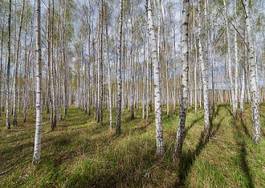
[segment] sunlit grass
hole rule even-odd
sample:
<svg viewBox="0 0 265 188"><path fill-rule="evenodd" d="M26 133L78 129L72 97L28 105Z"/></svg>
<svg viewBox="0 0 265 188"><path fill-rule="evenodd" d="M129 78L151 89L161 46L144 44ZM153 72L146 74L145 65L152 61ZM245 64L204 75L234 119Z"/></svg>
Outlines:
<svg viewBox="0 0 265 188"><path fill-rule="evenodd" d="M123 114L122 127L122 134L117 136L109 129L107 112L105 112L103 126L98 125L92 116L90 117L79 109L71 108L67 117L60 121L56 129L51 131L48 122L48 116L44 115L44 121L42 141L42 161L37 167L31 164L33 146L34 126L34 114L29 115L29 123L23 124L19 118L19 127L6 130L2 120L0 131L0 172L4 173L0 177L0 187L113 187L173 187L183 185L187 187L265 187L265 140L258 145L253 144L252 140L251 113L249 109L241 117L234 121L230 113L229 106L223 105L217 108L213 119L210 140L202 140L203 122L203 113L201 109L196 113L190 109L187 117L186 138L183 150L183 155L180 167L175 166L172 160L172 154L174 146L178 121L177 115L173 113L169 116L163 116L163 120L165 144L165 154L163 158L159 159L155 157L155 136L154 117L152 113L148 121L141 119L141 110L137 111L135 120L130 120L130 114L126 110ZM265 117L261 116L261 124L264 125ZM261 111L265 113L265 107L261 106Z"/></svg>

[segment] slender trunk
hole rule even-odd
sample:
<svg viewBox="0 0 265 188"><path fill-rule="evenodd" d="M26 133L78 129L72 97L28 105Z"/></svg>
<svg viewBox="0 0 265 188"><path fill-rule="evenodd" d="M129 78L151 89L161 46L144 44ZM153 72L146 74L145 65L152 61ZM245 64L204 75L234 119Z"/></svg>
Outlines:
<svg viewBox="0 0 265 188"><path fill-rule="evenodd" d="M106 39L107 45L106 43L107 47L107 55L108 71L108 94L109 110L109 126L111 130L112 128L112 96L111 81L111 70L109 52L109 43L108 28L108 23L106 26Z"/></svg>
<svg viewBox="0 0 265 188"><path fill-rule="evenodd" d="M51 27L51 46L51 63L50 68L51 76L50 74L51 84L51 90L52 108L52 115L53 113L52 119L52 123L51 127L53 130L56 126L57 122L57 108L56 91L56 80L55 76L56 70L54 60L54 49L53 51L54 45L54 36L53 38L54 30L54 0L52 0L52 10Z"/></svg>
<svg viewBox="0 0 265 188"><path fill-rule="evenodd" d="M65 37L66 29L66 0L64 0L63 3L64 3L63 8L64 6L63 13L63 31L62 35L63 45L63 56L64 72L64 81L63 86L64 84L63 100L64 118L67 114L68 110L68 81L67 77L68 73L68 64L66 58L66 35Z"/></svg>
<svg viewBox="0 0 265 188"><path fill-rule="evenodd" d="M231 58L231 52L230 35L228 19L228 14L226 1L228 0L223 0L223 2L225 10L225 17L226 31L227 47L227 51L228 69L228 73L230 84L231 98L232 106L232 110L234 117L236 114L235 91L233 78L233 74Z"/></svg>
<svg viewBox="0 0 265 188"><path fill-rule="evenodd" d="M256 65L254 54L255 54L254 49L253 43L251 35L252 35L250 20L249 0L242 0L245 9L246 17L245 16L246 25L248 49L248 58L249 68L250 74L249 72L250 88L251 97L252 109L252 116L254 132L254 142L257 143L259 142L261 134L260 129L260 122L259 105L258 86L257 84Z"/></svg>
<svg viewBox="0 0 265 188"><path fill-rule="evenodd" d="M245 92L245 82L246 84L245 75L245 69L243 66L242 70L242 74L241 72L242 77L241 84L241 89L240 104L240 112L243 113L244 111L244 106Z"/></svg>
<svg viewBox="0 0 265 188"><path fill-rule="evenodd" d="M100 16L101 23L101 27L99 27L100 37L99 35L100 43L99 45L100 49L100 55L98 65L98 80L97 97L97 123L100 123L102 126L103 120L102 108L103 94L103 60L104 62L103 55L103 26L104 23L103 19L104 15L103 4L103 0L101 0L101 18Z"/></svg>
<svg viewBox="0 0 265 188"><path fill-rule="evenodd" d="M36 20L35 24L36 42L36 126L35 133L34 146L33 163L37 163L40 161L41 149L41 129L42 125L41 108L41 82L42 77L41 54L41 4L40 0L36 0Z"/></svg>
<svg viewBox="0 0 265 188"><path fill-rule="evenodd" d="M237 36L237 32L234 28L234 44L235 66L235 78L234 82L235 82L234 84L235 88L234 99L234 103L235 113L237 113L238 105L238 67L239 69L238 60L238 51ZM237 12L237 0L235 0L235 15Z"/></svg>
<svg viewBox="0 0 265 188"><path fill-rule="evenodd" d="M12 0L9 0L9 9L8 26L8 59L7 66L6 71L7 69L6 80L6 126L9 130L10 128L10 73L11 49L11 18L12 4Z"/></svg>
<svg viewBox="0 0 265 188"><path fill-rule="evenodd" d="M150 61L149 54L150 50L149 43L149 38L147 38L147 49L146 53L147 51L146 60L146 78L147 76L146 81L146 119L150 118L149 117L149 104L150 106L149 102L150 104L149 94L150 90L149 83L150 75L149 71L150 73L149 68Z"/></svg>
<svg viewBox="0 0 265 188"><path fill-rule="evenodd" d="M208 44L206 43L204 43L204 52L205 58L203 58L203 52L202 43L203 41L207 41L207 31L205 25L202 32L202 13L200 8L200 4L198 5L199 15L200 17L198 25L199 29L199 35L198 39L199 39L198 43L199 57L199 62L201 66L202 83L203 91L203 95L204 115L204 127L206 132L205 133L207 134L210 127L209 105L208 88L208 61L209 59L208 54L209 49L208 48ZM206 23L206 16L204 16L205 20L204 20ZM206 5L205 7L204 6L206 12ZM207 13L204 14L207 15Z"/></svg>
<svg viewBox="0 0 265 188"><path fill-rule="evenodd" d="M182 47L181 46L182 52L182 72L181 89L179 119L179 124L176 136L176 143L174 151L174 158L179 161L182 152L182 148L184 140L185 134L186 113L187 109L188 97L188 85L189 59L188 41L189 33L189 4L189 0L183 0L182 19L181 43Z"/></svg>
<svg viewBox="0 0 265 188"><path fill-rule="evenodd" d="M145 74L146 58L146 44L144 41L144 46L143 50L144 56L144 62L142 66L142 73L143 77L142 84L143 85L142 92L142 119L145 119L146 113L145 114L146 110L146 85L147 75Z"/></svg>
<svg viewBox="0 0 265 188"><path fill-rule="evenodd" d="M174 73L173 86L174 90L173 91L173 98L174 112L176 112L176 99L177 101L176 97L177 83L177 65L178 64L174 63ZM176 39L175 26L172 28L174 28L173 31L174 38L173 43L174 41L173 48L174 46L173 51L173 55L175 55L176 51ZM174 59L175 61L175 58Z"/></svg>
<svg viewBox="0 0 265 188"><path fill-rule="evenodd" d="M48 22L47 27L47 41L48 47L47 51L48 61L48 83L47 87L48 91L48 96L49 108L51 108L50 119L51 127L53 130L53 119L54 111L52 107L53 107L53 101L51 95L51 76L52 72L51 71L51 17L50 12L51 14L50 7L51 5L50 0L49 0L48 5L47 18Z"/></svg>
<svg viewBox="0 0 265 188"><path fill-rule="evenodd" d="M119 52L118 69L117 87L117 102L116 127L116 134L120 134L121 132L121 116L122 98L122 69L121 71L122 56L123 38L123 2L124 4L123 0L120 0L120 16L119 25L120 29L119 38Z"/></svg>
<svg viewBox="0 0 265 188"><path fill-rule="evenodd" d="M1 33L1 54L0 59L1 57L0 62L0 118L2 115L2 80L4 79L3 74L3 49L4 45L3 47L4 35L4 24L1 29L2 30Z"/></svg>
<svg viewBox="0 0 265 188"><path fill-rule="evenodd" d="M154 92L155 110L155 114L156 134L156 155L161 156L164 154L163 132L163 131L161 119L161 97L160 76L160 65L158 57L157 49L156 45L155 30L153 23L152 14L151 0L147 0L147 5L148 25L148 29L149 37L151 45L150 44L151 50L151 56L153 64L154 80Z"/></svg>
<svg viewBox="0 0 265 188"><path fill-rule="evenodd" d="M169 105L170 101L169 92L169 78L168 73L169 75L168 70L168 66L169 68L167 57L166 60L166 105L167 103L166 108L167 109L166 112L169 117L170 106L169 108Z"/></svg>
<svg viewBox="0 0 265 188"><path fill-rule="evenodd" d="M91 83L90 79L91 79L90 75L91 61L90 63L91 57L90 58L91 54L91 48L90 50L91 46L91 27L89 24L89 31L88 46L88 74L87 72L88 76L88 91L86 91L87 93L87 97L88 113L89 117L91 113L91 106L90 108L91 104L90 102L91 90L91 86L90 82ZM92 25L93 27L93 23L92 21Z"/></svg>
<svg viewBox="0 0 265 188"><path fill-rule="evenodd" d="M197 112L197 108L198 104L197 100L198 96L197 95L197 71L198 57L197 46L195 43L195 58L194 73L194 100L195 112Z"/></svg>

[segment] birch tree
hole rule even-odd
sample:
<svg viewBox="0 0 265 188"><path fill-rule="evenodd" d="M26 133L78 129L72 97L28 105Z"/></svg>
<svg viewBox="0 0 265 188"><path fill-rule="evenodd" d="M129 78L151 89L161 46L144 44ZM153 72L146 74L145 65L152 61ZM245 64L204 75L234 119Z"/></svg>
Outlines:
<svg viewBox="0 0 265 188"><path fill-rule="evenodd" d="M239 71L238 54L238 45L237 32L234 28L234 54L235 68L235 72L234 87L235 85L234 91L235 89L234 96L234 110L233 108L234 112L234 115L236 115L238 107L238 98L239 100L238 93L238 77ZM235 0L235 9L234 11L236 16L237 12L237 0Z"/></svg>
<svg viewBox="0 0 265 188"><path fill-rule="evenodd" d="M3 73L4 75L3 70L3 53L4 45L3 47L4 43L3 45L4 41L3 43L4 39L4 32L5 26L3 22L1 25L1 47L0 62L0 118L2 115L2 91L3 85L2 81L4 78Z"/></svg>
<svg viewBox="0 0 265 188"><path fill-rule="evenodd" d="M248 0L242 0L243 5L245 10L245 15L246 29L247 39L248 49L247 53L250 73L249 74L250 86L251 98L252 118L253 122L254 138L254 142L257 143L259 142L261 134L260 129L260 123L259 104L259 99L258 90L256 66L255 56L252 34L250 15L250 10L249 5L250 1Z"/></svg>
<svg viewBox="0 0 265 188"><path fill-rule="evenodd" d="M10 70L11 52L11 22L12 4L12 0L9 0L9 8L8 25L8 59L6 71L7 71L6 76L6 125L7 129L10 129Z"/></svg>
<svg viewBox="0 0 265 188"><path fill-rule="evenodd" d="M186 117L187 106L188 100L188 85L189 59L188 41L189 33L189 9L190 1L188 0L183 0L182 16L181 33L181 50L182 48L181 55L182 68L181 85L180 108L179 115L179 123L176 136L176 143L174 151L174 158L178 161L182 152L182 148L184 140Z"/></svg>
<svg viewBox="0 0 265 188"><path fill-rule="evenodd" d="M120 134L121 132L121 117L122 99L122 69L121 71L122 65L121 67L122 59L122 55L123 37L123 7L124 1L122 0L120 0L120 10L119 27L119 58L118 63L117 88L117 101L116 120L116 134Z"/></svg>
<svg viewBox="0 0 265 188"><path fill-rule="evenodd" d="M199 59L199 63L201 67L202 82L203 92L203 97L204 117L204 127L207 135L210 125L209 108L208 89L208 68L207 70L208 64L208 46L206 40L207 42L207 32L205 26L204 27L203 31L202 28L202 21L203 15L201 9L201 4L199 4L203 1L200 0L198 5L199 14L198 29L198 45ZM204 47L204 51L202 47L202 42L204 41L203 45ZM204 16L204 21L206 21L206 16ZM203 59L203 55L205 56ZM204 7L205 9L207 8L205 7Z"/></svg>
<svg viewBox="0 0 265 188"><path fill-rule="evenodd" d="M155 30L152 16L153 12L151 5L151 0L147 0L147 14L148 18L147 19L149 39L150 43L151 51L151 56L153 64L154 82L154 93L155 111L155 115L156 135L156 154L161 157L164 153L163 132L161 118L161 98L160 77L160 67L157 50L156 44L157 44L155 36Z"/></svg>
<svg viewBox="0 0 265 188"><path fill-rule="evenodd" d="M226 1L228 0L223 0L224 7L225 11L225 21L226 31L227 49L227 53L228 69L228 73L230 84L232 106L232 110L234 117L236 113L236 108L237 106L235 98L235 91L233 75L231 55L231 50L230 33L229 27L228 16L227 4Z"/></svg>
<svg viewBox="0 0 265 188"><path fill-rule="evenodd" d="M41 4L40 0L36 0L36 4L35 11L36 15L35 26L36 48L36 122L34 144L33 163L35 164L39 162L40 161L41 149L41 135L42 121L41 110L42 112L41 105L42 107L41 88L42 71L41 62Z"/></svg>
<svg viewBox="0 0 265 188"><path fill-rule="evenodd" d="M112 128L112 95L111 78L111 65L109 47L110 49L109 42L109 36L108 27L108 23L106 20L106 41L107 45L106 43L107 49L107 58L108 66L107 64L108 76L108 94L109 110L109 126L111 130Z"/></svg>

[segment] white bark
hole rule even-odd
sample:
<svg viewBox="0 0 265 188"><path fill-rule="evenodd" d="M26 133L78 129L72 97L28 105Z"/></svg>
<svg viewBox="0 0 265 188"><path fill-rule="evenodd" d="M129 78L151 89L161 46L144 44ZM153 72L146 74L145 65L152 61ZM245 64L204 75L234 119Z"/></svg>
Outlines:
<svg viewBox="0 0 265 188"><path fill-rule="evenodd" d="M150 46L149 48L150 41L149 43L149 38L147 38L147 47L146 54L147 52L146 59L146 119L150 118L149 117L149 106L150 102L149 95L150 92L149 83L150 76L149 71L150 57L149 59Z"/></svg>
<svg viewBox="0 0 265 188"><path fill-rule="evenodd" d="M209 108L208 91L208 70L203 59L202 50L201 40L199 38L198 50L199 48L199 63L201 67L202 77L203 96L204 114L204 122L205 130L208 130L210 125L209 116Z"/></svg>
<svg viewBox="0 0 265 188"><path fill-rule="evenodd" d="M119 52L118 69L117 86L117 104L116 121L116 134L120 134L121 132L121 117L122 99L122 73L121 66L122 56L123 38L123 2L124 4L123 0L120 0L120 18L119 22L120 26L119 37Z"/></svg>
<svg viewBox="0 0 265 188"><path fill-rule="evenodd" d="M0 118L2 115L2 85L3 85L2 81L4 77L3 76L3 48L4 32L4 24L1 29L1 55L0 59L1 57L0 62Z"/></svg>
<svg viewBox="0 0 265 188"><path fill-rule="evenodd" d="M195 43L195 58L194 73L194 98L195 112L197 112L198 101L197 100L198 96L197 91L198 86L197 85L197 69L198 57L197 46Z"/></svg>
<svg viewBox="0 0 265 188"><path fill-rule="evenodd" d="M204 126L206 131L208 131L210 126L209 106L208 87L208 61L209 57L205 57L208 56L208 47L206 43L205 48L205 54L204 52L205 58L203 58L203 54L202 43L203 40L206 41L207 33L208 32L204 29L202 32L202 16L200 8L200 5L198 5L199 15L200 18L199 19L198 26L199 30L198 45L199 59L199 63L201 67L202 82L203 96L204 114Z"/></svg>
<svg viewBox="0 0 265 188"><path fill-rule="evenodd" d="M235 109L233 110L237 110L238 108L238 65L239 67L238 62L238 53L237 38L237 33L238 32L234 31L234 48L235 52L234 50L235 54L235 77L234 82L235 82L234 86L235 86L234 98L234 102L233 106Z"/></svg>
<svg viewBox="0 0 265 188"><path fill-rule="evenodd" d="M182 19L181 43L182 55L182 60L181 58L182 64L182 69L181 90L180 106L179 119L179 124L176 137L176 143L174 153L174 157L178 159L179 159L180 156L182 152L182 148L184 140L185 132L186 115L188 99L188 76L189 68L188 64L189 60L188 41L189 34L188 30L189 14L189 0L183 0Z"/></svg>
<svg viewBox="0 0 265 188"><path fill-rule="evenodd" d="M9 130L10 128L10 70L11 52L11 16L12 6L12 2L13 1L9 0L9 9L8 26L8 61L6 71L7 71L6 76L6 126Z"/></svg>
<svg viewBox="0 0 265 188"><path fill-rule="evenodd" d="M154 78L154 90L155 110L155 114L156 134L156 145L157 149L156 150L156 154L159 156L163 155L164 151L163 135L163 131L161 121L161 98L160 79L160 66L159 62L158 57L155 34L155 30L153 21L152 17L152 13L151 0L147 0L147 5L148 25L148 29L149 37L151 45L151 56L153 64Z"/></svg>
<svg viewBox="0 0 265 188"><path fill-rule="evenodd" d="M33 159L33 163L37 163L40 161L41 149L41 130L42 126L41 107L41 81L42 77L41 66L41 20L41 4L40 0L36 0L36 20L35 25L36 45L36 127L35 131L34 148Z"/></svg>
<svg viewBox="0 0 265 188"><path fill-rule="evenodd" d="M244 110L244 106L245 92L245 81L246 83L245 78L245 70L243 66L242 70L242 74L241 72L242 76L241 85L241 89L240 104L240 111L243 112Z"/></svg>
<svg viewBox="0 0 265 188"><path fill-rule="evenodd" d="M235 90L233 78L232 64L231 59L231 52L230 35L229 28L228 17L227 6L226 1L228 0L223 0L224 7L225 11L225 17L226 29L227 45L227 49L228 67L228 73L230 84L231 95L232 109L234 117L236 113L237 108L236 110L235 92Z"/></svg>
<svg viewBox="0 0 265 188"><path fill-rule="evenodd" d="M107 54L108 70L108 94L109 110L109 124L111 130L112 128L112 96L111 81L111 68L110 64L109 51L109 44L108 29L108 25L106 25L106 34L107 40L106 38L107 42Z"/></svg>
<svg viewBox="0 0 265 188"><path fill-rule="evenodd" d="M234 28L234 48L235 52L234 50L235 54L234 53L235 57L235 76L234 83L235 81L234 87L235 85L234 101L234 105L233 105L235 109L233 110L237 110L238 108L238 67L239 69L238 60L238 51L237 36L237 32ZM237 1L235 0L235 15L236 13L236 7L237 7L236 3Z"/></svg>
<svg viewBox="0 0 265 188"><path fill-rule="evenodd" d="M248 57L249 69L250 73L249 75L250 85L250 89L252 108L252 116L254 132L254 140L256 144L260 140L261 135L260 130L260 123L259 104L258 88L257 84L256 65L254 54L255 56L254 49L252 38L252 33L250 21L250 19L249 0L242 0L245 9L246 17L245 16L246 22L246 26L248 45Z"/></svg>

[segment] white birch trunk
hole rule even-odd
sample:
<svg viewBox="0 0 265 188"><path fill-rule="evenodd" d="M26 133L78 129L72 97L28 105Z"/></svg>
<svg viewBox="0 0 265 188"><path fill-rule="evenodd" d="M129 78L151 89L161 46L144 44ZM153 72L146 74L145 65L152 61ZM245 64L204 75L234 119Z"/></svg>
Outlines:
<svg viewBox="0 0 265 188"><path fill-rule="evenodd" d="M250 73L249 74L250 85L250 89L252 108L252 115L254 134L254 142L257 143L259 142L261 134L260 129L260 123L259 104L258 88L257 84L256 65L254 54L255 56L254 49L252 38L252 33L250 21L250 19L249 0L242 0L245 9L246 17L245 16L246 22L246 26L248 45L248 57L249 69Z"/></svg>
<svg viewBox="0 0 265 188"><path fill-rule="evenodd" d="M238 66L239 68L238 61L238 52L237 37L237 33L238 32L234 31L234 48L235 52L234 50L235 54L235 78L234 83L235 81L234 87L235 85L234 101L234 105L233 105L235 109L233 109L237 111L238 107Z"/></svg>
<svg viewBox="0 0 265 188"><path fill-rule="evenodd" d="M187 109L188 97L188 76L189 68L188 64L189 60L188 41L189 34L188 30L190 29L188 28L189 22L189 0L183 0L182 19L181 43L182 55L182 60L181 58L182 64L182 72L181 89L179 119L179 124L176 136L176 143L174 153L174 157L175 159L179 159L182 152L182 148L184 140L185 134L186 113Z"/></svg>
<svg viewBox="0 0 265 188"><path fill-rule="evenodd" d="M226 30L227 46L228 50L227 48L228 67L228 74L230 82L231 97L232 107L232 111L234 116L235 116L237 108L236 110L235 92L235 90L233 78L232 64L231 59L231 52L230 35L229 28L228 17L227 6L226 1L228 0L223 0L224 7L225 11L225 18Z"/></svg>
<svg viewBox="0 0 265 188"><path fill-rule="evenodd" d="M108 70L108 94L109 110L109 128L112 129L112 96L111 81L111 68L110 64L109 51L109 44L108 29L108 25L106 25L106 34L107 46L106 44L107 48L107 54Z"/></svg>
<svg viewBox="0 0 265 188"><path fill-rule="evenodd" d="M198 58L197 47L195 43L195 58L194 73L194 98L195 112L197 112L197 108L198 104L197 99L198 98L197 93L197 87L198 89L197 84L197 66L198 60L197 56Z"/></svg>
<svg viewBox="0 0 265 188"><path fill-rule="evenodd" d="M122 56L123 38L123 2L124 4L123 0L120 0L120 16L119 25L120 29L119 34L119 52L118 69L117 86L117 103L116 125L116 134L120 134L121 132L121 117L122 99L122 73L121 66Z"/></svg>
<svg viewBox="0 0 265 188"><path fill-rule="evenodd" d="M237 36L237 32L234 28L234 49L235 55L234 53L235 57L235 78L234 83L235 81L234 87L235 85L234 101L234 105L236 112L238 108L238 98L239 100L238 91L239 93L238 84L239 65L238 62L238 51ZM235 0L235 15L237 12L236 13L237 6L237 0Z"/></svg>
<svg viewBox="0 0 265 188"><path fill-rule="evenodd" d="M204 114L204 126L206 133L207 134L210 127L209 105L208 86L208 63L209 59L208 55L209 55L208 51L209 51L207 41L208 42L208 40L206 37L208 37L207 31L205 26L202 32L202 13L200 8L200 4L198 5L199 15L199 20L198 24L199 30L199 35L198 39L199 39L198 45L199 57L199 63L201 67L202 83L203 96ZM205 4L204 11L204 16L205 20L204 20L206 23L207 13L206 6ZM204 47L204 52L205 58L203 58L203 54L202 43L204 41L206 41Z"/></svg>
<svg viewBox="0 0 265 188"><path fill-rule="evenodd" d="M36 127L35 131L34 148L33 159L33 163L37 163L40 161L41 149L41 126L42 121L41 112L41 103L42 105L41 96L41 81L42 77L41 66L41 20L41 4L40 0L36 0L36 20L35 25L36 45Z"/></svg>
<svg viewBox="0 0 265 188"><path fill-rule="evenodd" d="M9 0L9 9L8 26L8 61L6 71L7 71L6 76L6 125L7 129L10 129L10 70L11 52L11 16L12 6L12 2L13 1Z"/></svg>
<svg viewBox="0 0 265 188"><path fill-rule="evenodd" d="M2 84L3 86L2 80L4 79L3 74L3 48L4 32L4 25L1 29L1 55L0 59L1 57L0 62L0 118L2 115Z"/></svg>
<svg viewBox="0 0 265 188"><path fill-rule="evenodd" d="M242 76L241 85L241 89L240 104L240 108L241 114L244 110L244 106L245 92L245 81L246 83L245 78L245 71L243 66L242 71Z"/></svg>
<svg viewBox="0 0 265 188"><path fill-rule="evenodd" d="M161 99L160 80L160 66L159 62L158 57L155 34L155 30L153 21L152 17L152 13L151 0L147 0L147 5L148 25L148 29L149 37L151 45L151 55L153 64L154 78L154 90L155 110L155 114L156 134L156 144L157 150L156 148L156 153L158 156L162 156L164 152L163 133L163 131L161 121Z"/></svg>

